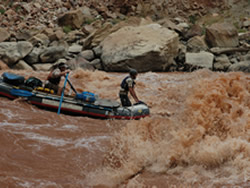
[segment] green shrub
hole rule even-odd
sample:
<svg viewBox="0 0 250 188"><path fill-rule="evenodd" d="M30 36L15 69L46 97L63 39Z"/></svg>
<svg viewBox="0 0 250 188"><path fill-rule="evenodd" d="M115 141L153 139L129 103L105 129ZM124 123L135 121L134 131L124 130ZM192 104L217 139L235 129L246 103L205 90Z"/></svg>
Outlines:
<svg viewBox="0 0 250 188"><path fill-rule="evenodd" d="M64 26L63 29L64 32L67 33L71 32L72 31L72 27L70 26Z"/></svg>
<svg viewBox="0 0 250 188"><path fill-rule="evenodd" d="M239 24L238 22L234 22L233 25L234 25L236 29L240 29Z"/></svg>
<svg viewBox="0 0 250 188"><path fill-rule="evenodd" d="M196 15L193 15L189 16L189 19L190 23L195 24L197 20L197 16Z"/></svg>
<svg viewBox="0 0 250 188"><path fill-rule="evenodd" d="M15 8L17 13L18 12L22 9L20 6L19 6L18 6Z"/></svg>
<svg viewBox="0 0 250 188"><path fill-rule="evenodd" d="M92 19L86 19L84 23L89 25L90 24L96 20Z"/></svg>
<svg viewBox="0 0 250 188"><path fill-rule="evenodd" d="M242 29L238 29L238 33L243 33L247 32L247 29L243 28Z"/></svg>
<svg viewBox="0 0 250 188"><path fill-rule="evenodd" d="M0 9L0 14L4 14L5 12L5 10L4 9Z"/></svg>
<svg viewBox="0 0 250 188"><path fill-rule="evenodd" d="M112 21L111 21L113 25L114 25L120 22L120 20L116 18L117 19L112 19Z"/></svg>

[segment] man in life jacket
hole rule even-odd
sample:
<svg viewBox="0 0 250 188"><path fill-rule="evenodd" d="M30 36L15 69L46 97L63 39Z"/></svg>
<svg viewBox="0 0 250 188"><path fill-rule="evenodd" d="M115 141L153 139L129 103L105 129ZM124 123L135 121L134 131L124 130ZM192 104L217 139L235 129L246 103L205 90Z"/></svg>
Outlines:
<svg viewBox="0 0 250 188"><path fill-rule="evenodd" d="M60 64L54 66L53 65L51 69L52 69L48 76L46 81L45 82L45 88L53 89L56 94L61 95L62 91L62 87L59 87L59 86L61 79L62 76L66 76L70 71L68 66L64 63L60 63Z"/></svg>
<svg viewBox="0 0 250 188"><path fill-rule="evenodd" d="M129 92L137 104L139 102L138 98L134 89L135 83L135 81L134 81L136 78L138 73L137 72L135 69L131 69L129 73L129 76L125 77L122 82L120 90L119 95L122 105L123 106L130 106L132 105L130 100L129 99L128 94Z"/></svg>

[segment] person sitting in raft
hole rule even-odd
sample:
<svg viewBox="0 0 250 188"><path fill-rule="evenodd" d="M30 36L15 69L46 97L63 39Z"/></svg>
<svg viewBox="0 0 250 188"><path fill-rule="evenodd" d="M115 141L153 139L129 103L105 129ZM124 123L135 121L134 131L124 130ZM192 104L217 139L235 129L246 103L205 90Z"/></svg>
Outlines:
<svg viewBox="0 0 250 188"><path fill-rule="evenodd" d="M63 87L59 87L59 86L61 79L62 76L66 76L70 71L68 65L64 63L61 63L57 65L51 67L51 71L48 76L46 81L45 82L45 88L53 89L56 94L61 95Z"/></svg>
<svg viewBox="0 0 250 188"><path fill-rule="evenodd" d="M138 103L140 102L138 98L134 89L135 85L135 80L138 74L136 70L135 69L131 69L129 73L129 76L125 77L121 83L121 87L119 93L119 95L122 106L127 107L125 106L130 106L132 105L130 100L128 96L128 93L130 93L133 98L134 99L136 103Z"/></svg>

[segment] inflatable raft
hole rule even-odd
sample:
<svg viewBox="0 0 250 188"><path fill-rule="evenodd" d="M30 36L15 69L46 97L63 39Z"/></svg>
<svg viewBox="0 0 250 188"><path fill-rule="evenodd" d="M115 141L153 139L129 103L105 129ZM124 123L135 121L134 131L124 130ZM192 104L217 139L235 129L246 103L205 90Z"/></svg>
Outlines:
<svg viewBox="0 0 250 188"><path fill-rule="evenodd" d="M88 92L84 92L71 96L64 96L60 107L60 111L65 114L85 116L96 118L109 119L139 119L150 115L149 107L143 103L138 104L128 107L122 107L117 101L108 99L104 99L98 98L95 94ZM54 111L58 110L60 103L61 96L55 95L51 90L42 87L42 83L38 78L29 79L25 80L23 76L5 72L0 78L0 95L13 99L20 97L24 98L32 104L42 108Z"/></svg>

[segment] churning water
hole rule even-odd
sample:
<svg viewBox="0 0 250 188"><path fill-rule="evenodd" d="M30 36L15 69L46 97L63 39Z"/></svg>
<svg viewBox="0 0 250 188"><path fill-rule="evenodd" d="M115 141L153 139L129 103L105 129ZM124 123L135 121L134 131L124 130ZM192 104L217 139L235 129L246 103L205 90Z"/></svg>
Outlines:
<svg viewBox="0 0 250 188"><path fill-rule="evenodd" d="M173 187L250 187L250 75L242 73L218 73L207 70L200 70L192 73L157 73L149 72L141 74L137 77L136 91L139 98L150 106L151 116L140 120L99 120L86 117L69 116L40 109L27 103L24 99L11 100L0 97L0 187L15 187L28 188L39 187L43 188L70 187L74 188L89 187L147 187L158 188ZM69 77L72 83L78 91L89 91L97 94L102 98L118 100L119 84L126 74L84 71L79 69L72 72ZM35 76L44 80L49 72L27 72L9 70L26 77ZM69 86L65 92L70 92Z"/></svg>

